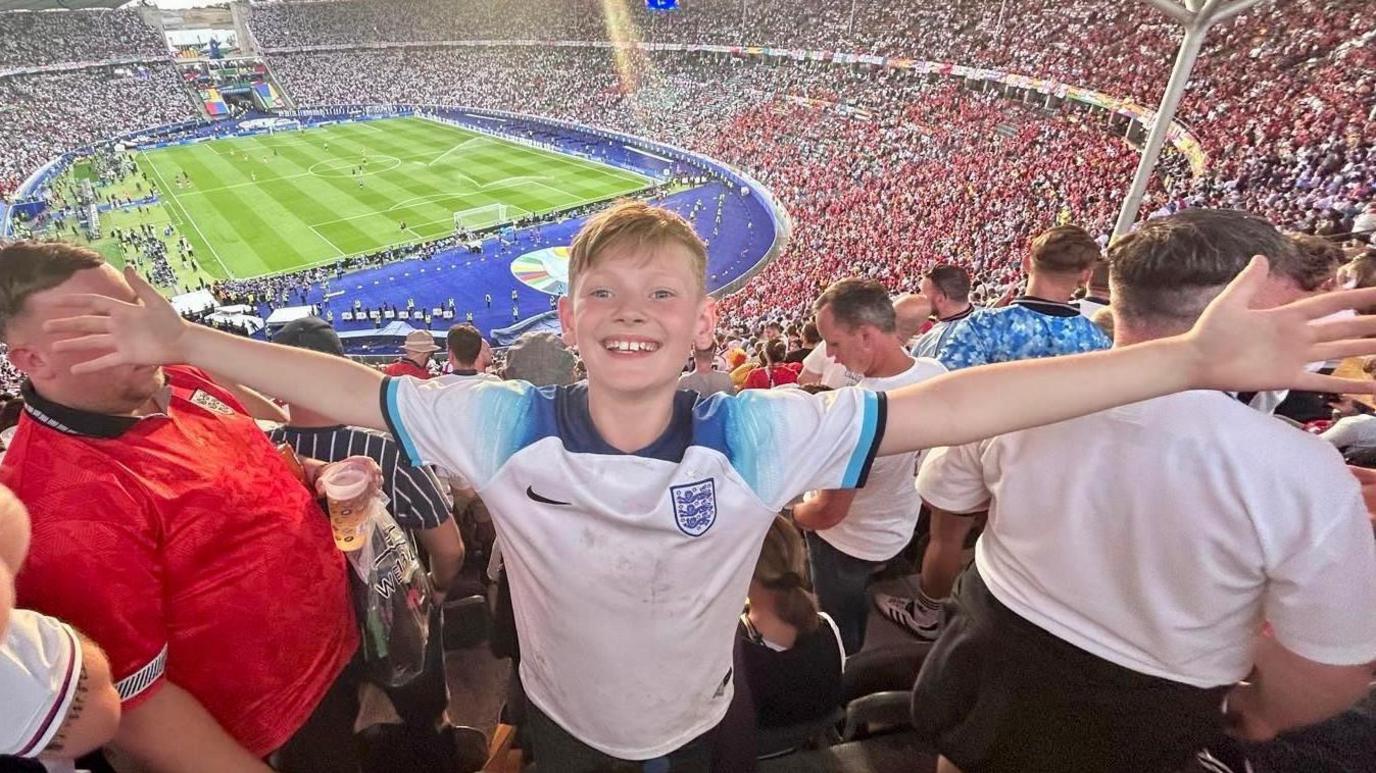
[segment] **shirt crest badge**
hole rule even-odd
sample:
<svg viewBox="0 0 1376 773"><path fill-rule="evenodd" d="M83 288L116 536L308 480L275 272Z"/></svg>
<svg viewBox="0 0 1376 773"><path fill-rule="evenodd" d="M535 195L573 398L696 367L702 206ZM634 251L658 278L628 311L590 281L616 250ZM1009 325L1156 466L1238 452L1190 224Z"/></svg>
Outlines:
<svg viewBox="0 0 1376 773"><path fill-rule="evenodd" d="M714 523L717 515L714 479L710 478L697 482L671 486L670 493L676 525L685 534L692 537L702 536Z"/></svg>
<svg viewBox="0 0 1376 773"><path fill-rule="evenodd" d="M232 415L236 412L229 406L216 397L202 390L196 390L190 397L191 402L203 408L225 415Z"/></svg>

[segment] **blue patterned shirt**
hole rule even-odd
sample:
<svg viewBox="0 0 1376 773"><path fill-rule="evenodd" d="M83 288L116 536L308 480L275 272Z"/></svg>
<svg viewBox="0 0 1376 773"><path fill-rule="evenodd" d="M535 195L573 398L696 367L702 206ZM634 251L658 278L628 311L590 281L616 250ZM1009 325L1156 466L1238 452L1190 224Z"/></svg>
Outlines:
<svg viewBox="0 0 1376 773"><path fill-rule="evenodd" d="M1071 305L1024 296L1001 308L979 309L958 323L938 352L937 358L950 370L995 363L1086 352L1109 348L1112 343L1101 329Z"/></svg>

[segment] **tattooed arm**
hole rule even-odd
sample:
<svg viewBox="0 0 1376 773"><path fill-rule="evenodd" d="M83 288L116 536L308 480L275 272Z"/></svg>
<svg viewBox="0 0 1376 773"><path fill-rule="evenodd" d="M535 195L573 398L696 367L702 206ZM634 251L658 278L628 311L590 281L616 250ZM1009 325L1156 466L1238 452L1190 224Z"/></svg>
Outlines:
<svg viewBox="0 0 1376 773"><path fill-rule="evenodd" d="M82 666L80 670L76 692L60 727L40 757L72 759L92 751L108 742L115 734L120 720L120 701L112 681L109 665L104 654L94 642L79 634Z"/></svg>

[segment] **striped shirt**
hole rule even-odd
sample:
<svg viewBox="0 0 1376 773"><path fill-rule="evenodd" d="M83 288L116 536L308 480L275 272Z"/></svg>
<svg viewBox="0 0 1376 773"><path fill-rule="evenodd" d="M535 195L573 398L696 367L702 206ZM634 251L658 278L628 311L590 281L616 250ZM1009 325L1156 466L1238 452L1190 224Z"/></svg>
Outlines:
<svg viewBox="0 0 1376 773"><path fill-rule="evenodd" d="M301 456L328 462L338 461L354 455L366 456L377 462L383 474L383 492L390 501L389 509L399 525L406 529L417 530L436 528L451 518L452 508L449 493L430 467L413 467L405 463L394 440L389 436L366 429L336 425L324 427L301 427L281 426L268 432L273 444L288 443Z"/></svg>

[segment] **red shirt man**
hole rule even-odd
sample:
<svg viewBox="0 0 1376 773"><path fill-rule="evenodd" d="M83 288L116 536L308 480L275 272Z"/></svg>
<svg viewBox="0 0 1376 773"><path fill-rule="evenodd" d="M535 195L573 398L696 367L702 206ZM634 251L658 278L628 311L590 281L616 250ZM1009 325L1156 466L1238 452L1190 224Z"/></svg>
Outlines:
<svg viewBox="0 0 1376 773"><path fill-rule="evenodd" d="M234 398L198 370L168 366L166 389L157 398L162 412L138 417L105 415L58 405L25 386L26 412L0 469L0 478L28 505L33 521L32 551L16 585L20 604L69 621L105 648L125 711L152 697L166 678L194 696L231 737L259 758L283 745L302 726L356 651L357 638L342 555L334 548L327 517Z"/></svg>
<svg viewBox="0 0 1376 773"><path fill-rule="evenodd" d="M402 347L404 354L396 361L384 367L383 372L390 376L412 376L422 379L432 378L428 366L432 353L441 350L435 343L433 336L425 330L415 330L407 335Z"/></svg>

